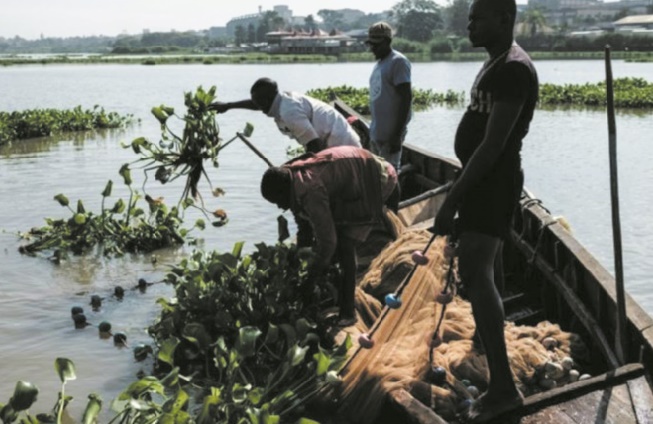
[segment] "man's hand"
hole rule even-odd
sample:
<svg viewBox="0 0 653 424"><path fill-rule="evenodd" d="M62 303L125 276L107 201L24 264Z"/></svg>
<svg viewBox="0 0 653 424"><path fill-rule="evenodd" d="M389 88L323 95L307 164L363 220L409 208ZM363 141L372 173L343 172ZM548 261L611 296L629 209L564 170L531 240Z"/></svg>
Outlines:
<svg viewBox="0 0 653 424"><path fill-rule="evenodd" d="M440 208L434 220L433 232L437 235L441 235L443 236L452 234L454 229L454 217L456 212L456 208L453 202L449 201L446 199Z"/></svg>
<svg viewBox="0 0 653 424"><path fill-rule="evenodd" d="M209 105L209 110L214 111L218 113L223 113L227 112L230 108L227 103L223 102L214 102Z"/></svg>

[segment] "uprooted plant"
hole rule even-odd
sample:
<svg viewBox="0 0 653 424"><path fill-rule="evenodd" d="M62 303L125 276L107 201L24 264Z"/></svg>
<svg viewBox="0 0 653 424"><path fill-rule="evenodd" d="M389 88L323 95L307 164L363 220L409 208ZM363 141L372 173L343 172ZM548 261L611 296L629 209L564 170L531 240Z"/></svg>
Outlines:
<svg viewBox="0 0 653 424"><path fill-rule="evenodd" d="M155 179L164 185L185 175L186 183L180 201L190 198L200 199L204 208L203 200L198 188L199 182L203 175L215 197L224 194L222 189L212 187L211 181L204 167L205 160L210 160L215 168L219 166L218 159L219 152L236 139L238 134L228 141L223 143L219 136L219 127L215 119L215 113L208 108L216 99L216 87L212 86L207 92L200 86L194 94L190 93L185 94L186 115L182 118L175 114L174 108L163 105L153 108L152 113L161 125L161 139L157 145L144 137L136 138L124 148L131 147L135 153L142 156L135 163L143 163L144 172L146 177L143 188L150 172L155 171ZM171 128L168 121L173 116L184 122L184 128L181 136L177 135ZM248 123L245 128L242 135L249 137L253 131L253 126ZM213 214L220 218L221 214Z"/></svg>

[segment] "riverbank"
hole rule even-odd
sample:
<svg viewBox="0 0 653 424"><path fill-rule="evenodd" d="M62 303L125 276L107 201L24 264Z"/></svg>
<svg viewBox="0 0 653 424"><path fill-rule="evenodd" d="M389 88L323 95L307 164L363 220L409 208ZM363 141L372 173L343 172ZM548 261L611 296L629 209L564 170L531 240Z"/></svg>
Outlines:
<svg viewBox="0 0 653 424"><path fill-rule="evenodd" d="M217 65L222 64L265 64L326 63L374 62L373 56L367 52L337 54L335 55L306 54L278 54L256 53L218 54L181 54L167 55L163 54L139 55L65 54L60 55L28 54L21 54L0 56L0 66L66 64L121 64L144 65L193 64ZM453 62L482 61L487 58L487 54L481 50L474 52L442 53L423 54L419 53L406 53L407 57L413 62L437 62L442 61ZM545 51L528 52L534 60L593 60L602 59L604 55L603 51L572 52ZM613 59L620 59L631 62L653 62L653 52L613 51L611 54Z"/></svg>

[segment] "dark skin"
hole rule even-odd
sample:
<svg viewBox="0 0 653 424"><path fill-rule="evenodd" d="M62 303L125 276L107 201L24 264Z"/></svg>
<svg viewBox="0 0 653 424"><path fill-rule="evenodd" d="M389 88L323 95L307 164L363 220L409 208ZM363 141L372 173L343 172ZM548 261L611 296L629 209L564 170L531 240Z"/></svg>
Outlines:
<svg viewBox="0 0 653 424"><path fill-rule="evenodd" d="M478 333L485 348L490 374L488 390L474 402L467 413L467 420L471 422L483 422L522 404L524 400L514 384L507 354L504 331L504 314L502 302L495 283L495 264L501 249L501 238L468 231L460 234L458 253L461 278L467 286ZM493 168L505 147L507 140L517 121L524 105L524 100L494 102L492 107L483 140L456 181L435 218L434 231L439 235L452 235L454 218L463 197ZM513 44L512 31L514 17L494 11L490 0L475 0L470 8L468 29L470 42L476 47L484 47L492 60L507 50Z"/></svg>
<svg viewBox="0 0 653 424"><path fill-rule="evenodd" d="M357 263L356 252L356 244L354 241L338 235L338 239L336 251L337 259L342 272L342 278L341 287L338 288L338 305L340 310L338 326L351 326L356 323L354 294L355 292ZM315 261L313 265L309 268L308 281L318 281L326 270L324 266L318 263L322 261ZM285 211L289 209L291 205L291 195L286 198L280 199L274 202L279 208ZM303 244L298 247L309 247L304 245L308 240L305 236L302 240L297 240ZM298 226L303 225L315 225L301 219L302 223L298 222Z"/></svg>
<svg viewBox="0 0 653 424"><path fill-rule="evenodd" d="M412 90L411 83L407 82L394 86L399 96L399 118L397 122L397 127L389 135L389 145L390 149L389 153L396 153L401 149L402 141L401 141L403 130L406 126L410 115L410 109L412 102ZM366 43L376 59L379 61L387 57L392 52L391 43L391 39L387 38L381 40L367 41Z"/></svg>
<svg viewBox="0 0 653 424"><path fill-rule="evenodd" d="M217 102L210 105L210 109L215 111L218 113L224 113L232 109L238 109L257 110L262 112L267 115L273 103L278 91L271 91L261 90L257 91L255 90L251 92L251 97L252 98L234 102ZM321 150L325 147L325 142L318 138L317 138L308 142L305 147L307 152L315 153Z"/></svg>

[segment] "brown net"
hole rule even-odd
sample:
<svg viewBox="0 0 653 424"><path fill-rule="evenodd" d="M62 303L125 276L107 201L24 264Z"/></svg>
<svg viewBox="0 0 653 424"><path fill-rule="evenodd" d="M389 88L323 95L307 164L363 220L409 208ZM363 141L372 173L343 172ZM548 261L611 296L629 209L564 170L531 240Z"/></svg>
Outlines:
<svg viewBox="0 0 653 424"><path fill-rule="evenodd" d="M356 423L374 423L388 394L395 390L430 387L430 394L419 396L412 393L444 418L454 417L458 403L476 393L467 385L473 385L482 391L487 386L488 372L485 356L478 352L471 341L475 328L470 304L457 296L447 307L440 333L443 343L433 351L433 364L429 364L430 344L442 307L435 299L446 283L447 263L443 254L445 239L437 237L426 253L429 259L428 265L418 267L401 294L402 308L388 311L372 335L374 346L370 349L358 349L358 335L368 331L384 310L380 300L385 294L394 292L413 266L411 255L416 250L422 251L429 242L430 233L424 230L407 230L399 220L391 217L398 238L384 249L372 262L367 273L359 284L356 295L356 306L359 320L355 326L345 329L354 342L353 357L342 372L342 384L340 388L340 413ZM544 371L554 363L558 366L569 356L573 345L580 345L580 340L572 334L561 331L557 325L545 322L534 327L518 326L508 323L505 330L508 352L515 380L525 394L532 392L531 386L546 387L564 382L569 378L568 367L564 373ZM441 386L420 384L431 369L431 365L444 368L447 372L446 383ZM542 379L548 380L540 385Z"/></svg>

